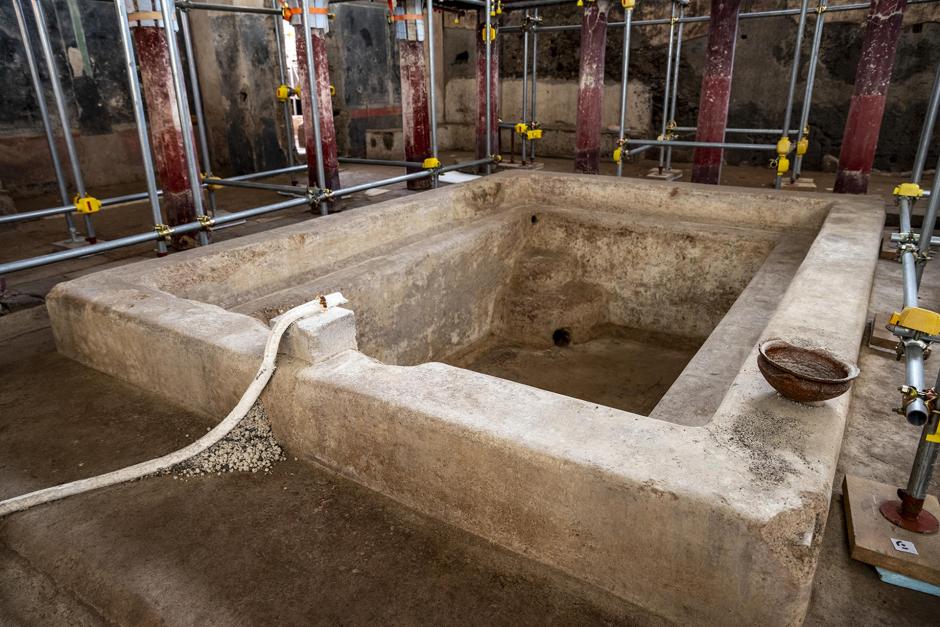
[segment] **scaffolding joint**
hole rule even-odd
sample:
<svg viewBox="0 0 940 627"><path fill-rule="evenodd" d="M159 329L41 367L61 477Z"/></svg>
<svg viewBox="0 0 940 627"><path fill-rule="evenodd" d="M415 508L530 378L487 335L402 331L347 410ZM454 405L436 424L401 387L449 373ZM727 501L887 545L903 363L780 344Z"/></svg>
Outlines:
<svg viewBox="0 0 940 627"><path fill-rule="evenodd" d="M925 194L921 187L916 183L902 183L894 188L893 195L899 198L908 198L915 199L923 197Z"/></svg>
<svg viewBox="0 0 940 627"><path fill-rule="evenodd" d="M222 180L216 177L210 173L202 172L201 174L202 182L206 185L207 189L214 190L219 190L223 188L223 185L213 184L209 181L216 180Z"/></svg>
<svg viewBox="0 0 940 627"><path fill-rule="evenodd" d="M276 96L277 100L283 103L288 101L292 96L300 96L300 90L299 86L291 87L285 84L280 84L276 89ZM331 95L333 88L331 84Z"/></svg>
<svg viewBox="0 0 940 627"><path fill-rule="evenodd" d="M175 230L170 226L166 224L157 224L153 227L158 236L157 239L160 241L168 241L171 237Z"/></svg>
<svg viewBox="0 0 940 627"><path fill-rule="evenodd" d="M86 215L88 214L97 213L102 208L102 202L98 199L87 194L81 195L76 194L73 198L73 202L78 213Z"/></svg>
<svg viewBox="0 0 940 627"><path fill-rule="evenodd" d="M206 231L210 231L215 225L215 219L208 215L197 216L197 222L199 222L202 227L202 230Z"/></svg>

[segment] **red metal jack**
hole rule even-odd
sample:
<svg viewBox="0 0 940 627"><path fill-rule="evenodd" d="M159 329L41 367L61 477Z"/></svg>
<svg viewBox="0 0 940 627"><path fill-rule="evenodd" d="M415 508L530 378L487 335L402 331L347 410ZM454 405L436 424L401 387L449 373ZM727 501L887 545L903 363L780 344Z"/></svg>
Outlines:
<svg viewBox="0 0 940 627"><path fill-rule="evenodd" d="M923 509L924 499L918 499L911 496L903 489L898 489L898 494L900 501L887 501L881 504L879 509L882 515L893 524L908 531L924 534L936 534L940 528L940 522L931 514Z"/></svg>

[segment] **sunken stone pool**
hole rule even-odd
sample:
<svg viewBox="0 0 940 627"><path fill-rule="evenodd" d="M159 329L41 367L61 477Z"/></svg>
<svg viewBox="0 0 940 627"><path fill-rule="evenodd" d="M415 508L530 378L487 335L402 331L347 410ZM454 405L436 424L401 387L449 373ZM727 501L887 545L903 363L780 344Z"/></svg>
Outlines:
<svg viewBox="0 0 940 627"><path fill-rule="evenodd" d="M755 360L757 342L768 337L807 338L854 363L864 325L883 219L881 201L816 194L797 194L572 175L513 171L78 279L55 288L48 302L59 351L87 364L221 418L231 408L255 373L272 318L323 293L342 292L349 304L291 328L263 402L279 439L292 455L317 461L381 493L676 621L787 624L800 622L806 609L849 402L849 395L813 406L796 405L778 397L759 375Z"/></svg>

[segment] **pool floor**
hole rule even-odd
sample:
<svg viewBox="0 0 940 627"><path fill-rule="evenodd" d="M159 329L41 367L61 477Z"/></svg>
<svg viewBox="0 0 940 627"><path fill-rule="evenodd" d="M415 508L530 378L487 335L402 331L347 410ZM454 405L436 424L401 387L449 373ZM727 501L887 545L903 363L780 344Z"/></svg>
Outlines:
<svg viewBox="0 0 940 627"><path fill-rule="evenodd" d="M684 339L669 347L661 339L640 331L619 330L615 335L606 335L580 342L574 341L566 346L539 348L519 344L498 336L489 336L458 356L445 360L448 364L606 406L648 416L698 350L699 343Z"/></svg>

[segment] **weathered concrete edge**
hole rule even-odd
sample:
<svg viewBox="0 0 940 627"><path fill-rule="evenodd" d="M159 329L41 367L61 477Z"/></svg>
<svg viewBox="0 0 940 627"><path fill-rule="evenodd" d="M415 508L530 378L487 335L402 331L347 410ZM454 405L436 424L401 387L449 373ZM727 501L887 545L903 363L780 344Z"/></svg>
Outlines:
<svg viewBox="0 0 940 627"><path fill-rule="evenodd" d="M402 502L544 562L678 621L799 623L806 608L848 406L847 396L811 409L778 399L758 375L752 350L712 423L701 430L662 423L438 364L399 369L351 355L279 380L268 401L277 431L289 447ZM764 333L785 336L812 330L827 347L853 361L857 355L865 314L877 253L882 211L837 204ZM779 453L796 468L784 484L756 486L745 457L727 433L736 419L768 411L774 419L795 421L794 448ZM650 547L682 547L672 559ZM644 444L626 452L611 443L625 442ZM702 570L675 571L679 565L707 564ZM317 420L306 408L316 407Z"/></svg>
<svg viewBox="0 0 940 627"><path fill-rule="evenodd" d="M235 398L244 386L228 385L226 390L219 390L217 394L200 393L200 389L205 387L206 375L224 368L229 372L236 371L237 375L229 380L243 379L246 384L256 366L258 349L266 332L260 322L243 338L231 338L231 341L224 339L238 325L243 325L247 317L230 314L218 308L176 298L154 291L127 285L121 293L113 293L116 289L121 292L110 279L106 284L92 281L62 289L56 298L50 299L54 303L61 297L64 311L68 299L72 299L74 305L85 311L69 311L72 321L66 321L58 310L55 304L49 305L60 346L66 346L64 352L94 366L108 371L115 375L142 385L161 385L161 381L184 379L191 381L191 387L184 386L183 392L184 400L191 397L195 403L206 403L216 415L229 409L230 403L226 404L224 397ZM826 487L826 504L821 508L823 523L828 505L828 489L834 470L847 404L838 400L819 409L824 419L836 418L828 422L830 426L823 443L818 445L815 451L811 445L807 451L797 451L813 461L800 467L801 479L789 481L788 485L767 496L765 507L761 507L761 502L750 503L757 511L751 512L752 527L756 524L761 530L762 534L773 528L768 522L774 520L777 514L784 514L788 517L798 519L798 526L791 521L778 525L779 529L771 535L778 537L786 537L790 531L806 532L806 520L816 520L817 527L820 519L820 509L814 505L807 510L803 505L805 492L799 487L809 487L811 495L818 494L819 490L813 488L819 486L821 479ZM659 446L658 438L645 440L636 436L649 435L646 423L656 423L647 419L640 419L641 429L631 421L628 429L620 428L620 435L629 434L632 442L643 441L646 445L643 452L651 452L650 458L644 460L648 465L643 470L647 471L647 481L653 482L646 487L667 494L677 494L682 493L690 499L689 503L695 503L697 490L692 486L684 485L682 477L675 472L679 470L692 471L688 476L694 477L714 475L714 471L700 475L695 474L696 468L686 468L670 467L666 461L691 451L682 451L669 446ZM113 333L115 338L138 336L140 342L132 342L130 347L121 339L119 354L125 354L128 364L133 364L138 361L153 361L155 356L161 356L160 361L179 353L180 349L191 353L192 342L217 344L214 349L205 351L202 358L203 365L195 370L177 371L172 369L172 358L169 371L161 373L150 371L139 372L133 367L129 371L118 364L110 368L104 366L103 362L112 363L112 359L104 360L98 358L103 347L99 342L109 340L100 334L106 331ZM197 332L182 330L174 322L173 318L179 314L178 306L185 303L186 307L193 306L197 308L198 312L209 317L217 317L228 322L220 337L213 333L204 334ZM704 439L712 438L722 446L697 447L690 453L704 459L710 453L715 455L709 459L717 459L740 465L741 461L733 446L729 446L720 427L721 422L716 415L716 421L703 431L710 432ZM878 222L877 232L880 233L880 212L871 213L871 204L839 203L843 208L855 206L859 211L849 213L849 219L861 217L866 211L869 215L870 220L862 220L853 231L865 233L870 222ZM687 432L676 432L677 426L657 423L654 430L665 431L673 434L674 438L680 440L688 438ZM133 315L122 309L128 302L138 298L143 302L150 302L151 307L136 310ZM557 565L550 554L546 557L538 554L529 547L520 548L507 540L507 545L528 553L543 561ZM867 272L868 284L866 289L859 289L860 285L854 285L852 290L861 301L867 302L867 294L870 289L872 272ZM805 582L804 586L796 586L805 590L807 595L810 577L806 577L805 559L797 561L803 574L796 578L796 583ZM843 270L849 270L849 276L860 276L864 279L866 269L863 264L856 264L852 267ZM781 330L786 330L788 325L795 325L795 329L806 329L800 317L796 320L785 320ZM833 293L832 289L840 286L831 282L823 282L822 296L826 297ZM705 503L712 502L704 511L713 511L715 494L699 494ZM799 614L799 599L792 605L793 598L787 595L791 605L782 605L775 608L778 618L784 607L796 607ZM847 350L836 350L847 357L853 357L857 352L857 341ZM669 492L656 482L660 480L666 481L665 487L672 483L678 483L676 492ZM586 576L561 565L562 569L592 581L596 581L596 573ZM479 528L466 527L472 531L493 539L484 525ZM793 577L777 581L774 589L785 589L790 588L784 582L793 581ZM523 446L526 451L534 444L523 439L519 441L512 441L513 446ZM116 317L115 327L101 322L101 315ZM618 411L617 424L622 425L630 415ZM700 618L703 607L692 602L690 611L697 612ZM868 249L872 251L877 250L877 234L870 237L873 243ZM641 599L645 605L656 602L657 596ZM441 513L432 508L430 512L443 518L448 519L447 512ZM856 253L863 251L862 242L856 242L853 247ZM164 318L161 312L170 309L177 309L174 314ZM775 399L762 397L757 400L768 403L773 406ZM657 470L668 471L666 477L655 478ZM620 488L633 492L632 484L622 483ZM725 486L733 496L735 482L732 477L731 485ZM693 435L693 442L699 445L702 441L701 435ZM840 336L846 327L841 326L845 321L841 320L837 326ZM676 599L667 595L668 605L676 605ZM142 315L149 319L148 324L143 324L137 319ZM382 490L387 494L397 498L405 499L391 491ZM694 466L694 461L686 458L683 465ZM826 237L830 238L834 236L838 239L840 233L826 233ZM643 573L643 579L649 579L654 571ZM758 395L767 395L766 386L758 391ZM871 260L869 271L874 269L874 251ZM230 353L240 355L234 364ZM610 585L601 581L598 585L611 589ZM811 567L815 564L814 553L810 557ZM802 482L803 475L812 480L807 483ZM167 379L162 379L154 374L169 375ZM276 383L284 380L282 375L275 378ZM768 598L763 595L754 593L755 598ZM817 457L810 457L805 454L815 452ZM633 593L618 593L631 598ZM419 509L426 509L419 504L413 504ZM88 304L94 304L97 308L87 308ZM752 377L755 373L753 367L751 373L745 373ZM752 385L753 381L748 380L745 387ZM725 468L721 474L726 475L729 469ZM70 343L75 350L67 350ZM724 502L719 492L719 503ZM745 469L741 476L748 476ZM864 318L864 306L860 315ZM788 549L784 546L784 556ZM672 590L670 594L675 594L677 590ZM873 216L878 213L877 221ZM844 342L847 347L851 342ZM647 482L640 482L641 487ZM862 332L860 325L858 335ZM165 394L171 392L164 389ZM723 406L728 404L727 398ZM586 467L590 469L590 461ZM825 234L821 231L820 238ZM784 451L789 454L794 451ZM118 311L111 311L112 307ZM565 399L577 403L581 402ZM631 552L625 555L632 556Z"/></svg>

